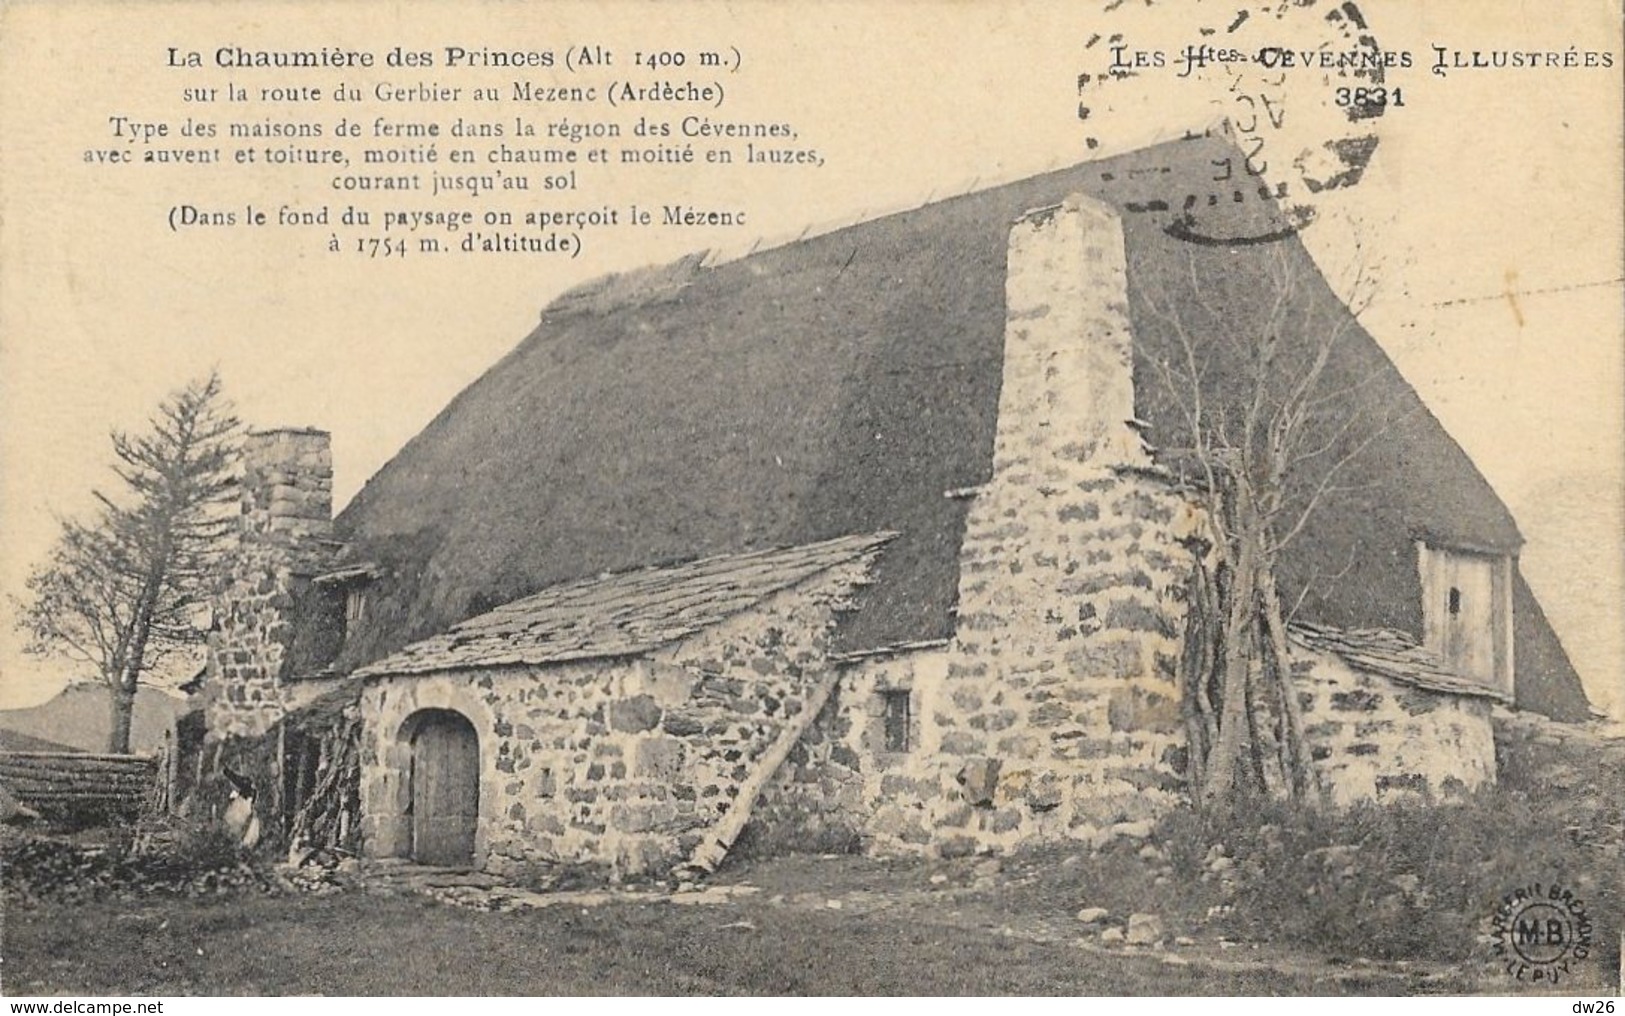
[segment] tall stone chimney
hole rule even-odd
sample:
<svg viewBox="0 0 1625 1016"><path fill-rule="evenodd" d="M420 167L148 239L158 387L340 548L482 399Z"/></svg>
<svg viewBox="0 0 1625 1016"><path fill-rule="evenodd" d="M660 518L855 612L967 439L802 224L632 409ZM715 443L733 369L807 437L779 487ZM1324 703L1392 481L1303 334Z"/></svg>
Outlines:
<svg viewBox="0 0 1625 1016"><path fill-rule="evenodd" d="M961 554L956 637L951 643L941 704L942 742L965 800L942 820L959 828L980 845L998 847L1036 837L1100 839L1115 825L1148 819L1179 792L1183 732L1177 676L1190 557L1178 541L1196 521L1191 507L1155 470L1134 426L1133 332L1129 315L1123 227L1114 209L1079 194L1021 217L1010 232L1006 284L1006 335L992 477L970 503Z"/></svg>
<svg viewBox="0 0 1625 1016"><path fill-rule="evenodd" d="M251 432L244 441L241 483L241 514L236 546L219 581L207 666L206 724L210 738L258 735L275 722L284 712L296 618L312 578L327 568L334 552L332 517L332 466L329 433L305 427Z"/></svg>
<svg viewBox="0 0 1625 1016"><path fill-rule="evenodd" d="M245 441L243 452L242 507L244 532L285 551L292 568L307 564L330 549L327 544L332 538L332 469L330 433L308 428L286 428L251 433Z"/></svg>
<svg viewBox="0 0 1625 1016"><path fill-rule="evenodd" d="M1124 241L1121 223L1113 208L1078 194L1059 205L1027 213L1011 229L1007 258L1004 368L995 451L995 482L1025 482L1029 469L1039 482L1075 478L1079 466L1147 464L1128 422L1135 417L1132 363L1132 330L1128 314Z"/></svg>

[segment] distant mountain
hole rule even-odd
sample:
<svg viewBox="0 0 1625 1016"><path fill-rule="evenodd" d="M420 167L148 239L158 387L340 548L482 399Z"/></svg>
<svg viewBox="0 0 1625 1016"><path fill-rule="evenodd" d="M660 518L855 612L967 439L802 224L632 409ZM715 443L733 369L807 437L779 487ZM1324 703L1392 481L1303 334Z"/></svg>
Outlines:
<svg viewBox="0 0 1625 1016"><path fill-rule="evenodd" d="M0 727L0 751L11 752L78 752L80 749Z"/></svg>
<svg viewBox="0 0 1625 1016"><path fill-rule="evenodd" d="M7 742L4 731L89 752L106 752L111 728L108 694L101 686L81 684L70 686L50 701L28 708L0 710L0 745ZM145 686L139 690L135 701L131 735L131 751L149 755L163 747L165 733L187 706L182 698ZM48 750L44 749L12 748L8 750Z"/></svg>
<svg viewBox="0 0 1625 1016"><path fill-rule="evenodd" d="M1616 720L1625 720L1625 675L1620 661L1625 660L1625 626L1621 622L1621 604L1625 602L1625 559L1621 553L1620 533L1625 530L1625 506L1621 505L1620 471L1616 466L1589 471L1537 472L1533 466L1510 502L1528 541L1518 562L1580 675L1593 705L1611 713Z"/></svg>

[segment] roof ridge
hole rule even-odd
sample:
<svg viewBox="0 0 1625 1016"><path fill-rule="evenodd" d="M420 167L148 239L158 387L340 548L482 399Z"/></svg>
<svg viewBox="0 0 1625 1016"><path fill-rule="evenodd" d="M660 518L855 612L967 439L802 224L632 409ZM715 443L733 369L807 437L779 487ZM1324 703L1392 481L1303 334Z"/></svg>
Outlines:
<svg viewBox="0 0 1625 1016"><path fill-rule="evenodd" d="M855 214L847 214L804 225L797 233L759 234L748 243L722 244L705 249L698 268L709 269L743 260L755 254L774 250L909 212L1057 173L1071 172L1085 166L1183 141L1196 141L1208 136L1225 121L1221 118L1200 129L1186 127L1178 134L1163 134L1160 130L1148 140L1139 141L1115 151L1091 152L1090 157L1074 161L1059 153L1052 154L1041 166L1030 166L1024 169L1009 169L998 163L999 170L990 175L985 170L957 180L945 187L933 187L923 199L907 198L864 207Z"/></svg>
<svg viewBox="0 0 1625 1016"><path fill-rule="evenodd" d="M746 562L798 550L829 547L848 541L860 546L878 546L896 538L899 534L893 531L881 530L869 533L853 533L800 544L788 543L747 551L730 551L694 558L681 558L617 570L611 570L554 583L506 602L450 627L450 631L479 617L499 611L550 592L575 587L586 587L636 575L651 575L725 561Z"/></svg>

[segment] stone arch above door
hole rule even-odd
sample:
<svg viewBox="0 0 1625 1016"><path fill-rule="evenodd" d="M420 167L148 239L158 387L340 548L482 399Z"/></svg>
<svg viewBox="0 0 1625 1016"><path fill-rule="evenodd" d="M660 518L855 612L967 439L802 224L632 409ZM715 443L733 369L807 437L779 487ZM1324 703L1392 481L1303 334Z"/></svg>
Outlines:
<svg viewBox="0 0 1625 1016"><path fill-rule="evenodd" d="M402 726L401 737L410 747L410 769L408 777L409 857L420 864L466 868L473 865L479 821L480 773L479 737L470 719L455 710L431 708L413 713Z"/></svg>
<svg viewBox="0 0 1625 1016"><path fill-rule="evenodd" d="M414 798L414 741L436 717L447 724L453 716L466 726L461 738L466 749L472 749L473 801L466 801L465 816L473 815L472 854L455 862L483 868L486 849L486 825L493 806L493 774L488 771L482 754L493 734L490 710L475 696L447 682L420 679L384 687L369 688L362 698L365 721L362 784L362 828L364 853L371 857L413 858L417 855ZM463 849L468 850L468 832L464 828ZM448 741L443 731L430 737Z"/></svg>

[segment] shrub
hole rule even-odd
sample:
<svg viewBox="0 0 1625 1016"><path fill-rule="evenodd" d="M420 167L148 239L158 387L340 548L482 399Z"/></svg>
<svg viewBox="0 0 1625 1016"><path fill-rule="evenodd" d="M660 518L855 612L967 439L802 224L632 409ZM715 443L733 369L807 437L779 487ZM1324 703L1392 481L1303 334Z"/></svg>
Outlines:
<svg viewBox="0 0 1625 1016"><path fill-rule="evenodd" d="M1617 963L1621 885L1625 883L1625 862L1605 845L1570 835L1559 806L1517 791L1489 787L1458 804L1367 804L1344 811L1297 810L1277 802L1257 801L1231 813L1180 811L1164 820L1160 837L1181 879L1228 879L1230 910L1217 922L1220 929L1241 938L1299 945L1333 955L1461 961L1489 954L1480 940L1503 894L1534 882L1573 889L1584 898L1595 926L1593 955L1600 964ZM1213 872L1209 851L1218 844L1234 863L1223 873Z"/></svg>
<svg viewBox="0 0 1625 1016"><path fill-rule="evenodd" d="M248 864L234 839L213 823L170 826L157 835L151 828L104 843L85 843L62 837L32 836L9 838L0 844L0 886L19 899L93 899L137 893L181 894L222 893L244 890L268 891L272 883Z"/></svg>

